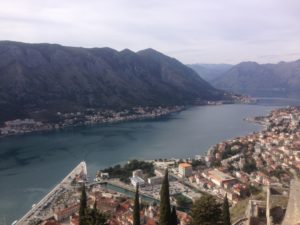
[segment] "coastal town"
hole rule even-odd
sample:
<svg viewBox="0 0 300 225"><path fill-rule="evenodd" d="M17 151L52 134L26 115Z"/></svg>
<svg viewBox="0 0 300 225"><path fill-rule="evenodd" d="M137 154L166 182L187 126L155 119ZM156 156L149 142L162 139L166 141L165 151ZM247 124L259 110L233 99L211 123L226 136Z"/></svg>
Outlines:
<svg viewBox="0 0 300 225"><path fill-rule="evenodd" d="M109 110L90 108L80 111L72 112L56 112L54 115L38 116L38 112L33 114L33 116L29 118L21 118L5 121L0 124L0 138L6 136L21 135L31 133L55 130L60 130L66 128L87 125L105 124L139 120L151 119L165 117L171 115L172 113L179 112L187 108L186 106L178 105L172 106L144 107L143 106L116 110L111 109ZM199 105L216 105L237 103L246 104L256 102L248 96L235 95L231 94L233 100L227 101L215 101L199 102Z"/></svg>
<svg viewBox="0 0 300 225"><path fill-rule="evenodd" d="M80 193L80 188L83 184L87 187L88 199L88 204L91 208L96 202L97 209L109 215L108 223L112 225L124 224L129 225L133 224L133 199L135 188L139 185L142 205L141 218L142 224L157 224L158 216L159 194L165 171L169 171L171 205L176 206L178 218L181 225L189 224L190 218L189 211L193 203L203 195L208 194L214 196L221 201L226 196L231 204L231 220L239 225L270 224L290 224L285 217L294 206L288 205L298 205L287 202L298 200L299 196L292 196L293 200L289 197L289 192L295 189L300 169L300 106L272 110L268 116L253 118L249 121L260 123L265 127L262 131L220 142L209 149L206 155L198 155L193 158L183 159L159 159L143 161L133 160L124 165L117 165L105 169L99 170L94 179L88 181L85 163L80 171L67 176L63 182L64 186L60 185L60 189L48 200L34 205L30 212L15 224L38 224L73 225L78 224L78 217Z"/></svg>
<svg viewBox="0 0 300 225"><path fill-rule="evenodd" d="M26 134L36 132L48 131L53 130L57 130L69 127L73 127L87 125L91 125L113 123L127 121L147 119L151 119L166 116L172 113L181 111L185 108L182 106L175 106L171 107L135 107L130 109L118 110L97 110L92 108L82 111L67 113L58 112L53 116L45 121L42 121L30 118L20 119L13 120L4 122L3 126L0 129L0 137L15 135Z"/></svg>

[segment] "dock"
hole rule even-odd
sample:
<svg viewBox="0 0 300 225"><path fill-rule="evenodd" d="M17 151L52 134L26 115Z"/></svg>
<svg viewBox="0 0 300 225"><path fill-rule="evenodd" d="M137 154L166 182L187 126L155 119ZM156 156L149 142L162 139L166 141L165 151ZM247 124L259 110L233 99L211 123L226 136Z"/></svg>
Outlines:
<svg viewBox="0 0 300 225"><path fill-rule="evenodd" d="M86 179L87 175L87 170L86 163L83 161L78 164L62 181L58 184L45 196L37 203L33 205L33 207L21 218L14 224L17 225L28 225L30 221L38 219L45 219L41 217L41 212L50 205L53 200L61 193L69 188L73 179L78 175L84 176Z"/></svg>

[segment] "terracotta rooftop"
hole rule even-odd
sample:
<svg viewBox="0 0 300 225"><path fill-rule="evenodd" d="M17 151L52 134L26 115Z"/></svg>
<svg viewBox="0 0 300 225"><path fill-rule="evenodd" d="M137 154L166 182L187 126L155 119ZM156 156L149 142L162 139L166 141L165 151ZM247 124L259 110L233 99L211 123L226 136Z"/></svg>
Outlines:
<svg viewBox="0 0 300 225"><path fill-rule="evenodd" d="M40 224L41 225L60 225L60 223L53 219L51 219L46 221L45 221Z"/></svg>
<svg viewBox="0 0 300 225"><path fill-rule="evenodd" d="M181 163L180 162L179 167L183 168L187 168L192 166L191 165L187 163Z"/></svg>

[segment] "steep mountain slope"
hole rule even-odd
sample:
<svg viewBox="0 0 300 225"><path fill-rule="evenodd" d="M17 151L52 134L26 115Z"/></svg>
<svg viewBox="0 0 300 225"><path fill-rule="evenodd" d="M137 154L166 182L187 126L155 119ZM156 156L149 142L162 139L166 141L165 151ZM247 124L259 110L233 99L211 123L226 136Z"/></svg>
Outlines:
<svg viewBox="0 0 300 225"><path fill-rule="evenodd" d="M211 83L215 86L215 87L237 93L243 94L247 94L252 96L261 97L300 97L300 60L292 62L281 62L277 64L258 64L254 62L244 62L239 64L235 66L220 77Z"/></svg>
<svg viewBox="0 0 300 225"><path fill-rule="evenodd" d="M199 76L205 80L209 82L211 82L223 75L226 72L233 67L233 65L227 64L188 64L187 66L191 68L195 71L196 71Z"/></svg>
<svg viewBox="0 0 300 225"><path fill-rule="evenodd" d="M192 104L196 101L222 99L224 93L212 87L192 70L175 59L166 56L152 49L148 49L135 53L127 49L119 52L109 48L88 48L66 47L55 44L31 44L3 41L0 44L0 116L1 120L23 117L33 112L46 111L50 113L58 111L71 111L84 109L88 107L99 108L123 108L141 105L146 106L185 104Z"/></svg>

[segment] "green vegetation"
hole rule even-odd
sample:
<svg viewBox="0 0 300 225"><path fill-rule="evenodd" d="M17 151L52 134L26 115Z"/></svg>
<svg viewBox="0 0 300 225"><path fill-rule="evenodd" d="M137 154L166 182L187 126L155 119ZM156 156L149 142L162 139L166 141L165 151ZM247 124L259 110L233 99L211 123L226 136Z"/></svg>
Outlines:
<svg viewBox="0 0 300 225"><path fill-rule="evenodd" d="M253 196L254 195L258 195L262 192L262 188L257 186L250 185L249 184L247 189L249 190L249 194Z"/></svg>
<svg viewBox="0 0 300 225"><path fill-rule="evenodd" d="M87 207L87 197L85 187L85 185L82 186L82 187L80 203L79 216L79 225L85 225L85 219Z"/></svg>
<svg viewBox="0 0 300 225"><path fill-rule="evenodd" d="M208 225L221 225L223 224L222 217L222 213L221 204L217 202L216 198L210 195L204 195L195 202L192 208L191 215L192 219L191 221L191 225L201 225L199 224Z"/></svg>
<svg viewBox="0 0 300 225"><path fill-rule="evenodd" d="M139 187L137 184L136 190L134 203L133 218L133 225L140 225L140 209L139 194Z"/></svg>
<svg viewBox="0 0 300 225"><path fill-rule="evenodd" d="M198 167L205 166L206 166L205 162L201 160L197 160L193 159L191 163L192 167L194 170L198 168Z"/></svg>
<svg viewBox="0 0 300 225"><path fill-rule="evenodd" d="M105 168L107 169L102 170L102 172L109 173L110 177L115 178L120 178L120 180L124 182L129 183L129 177L132 176L132 172L135 170L140 169L142 170L144 174L150 177L155 175L154 172L154 167L153 163L149 162L134 160L131 161L123 166L123 167L120 165L119 164L113 167Z"/></svg>
<svg viewBox="0 0 300 225"><path fill-rule="evenodd" d="M107 221L108 218L107 217L105 214L98 212L97 207L96 209L96 204L95 202L93 209L87 209L85 219L85 225L107 225L106 221Z"/></svg>
<svg viewBox="0 0 300 225"><path fill-rule="evenodd" d="M179 221L176 213L176 208L174 205L172 208L170 221L170 225L178 225Z"/></svg>
<svg viewBox="0 0 300 225"><path fill-rule="evenodd" d="M230 213L229 208L229 204L227 196L227 194L224 199L223 205L222 209L223 207L223 214L222 212L223 221L223 225L231 225Z"/></svg>
<svg viewBox="0 0 300 225"><path fill-rule="evenodd" d="M254 186L250 186L247 188L249 188L251 195L251 199L250 197L239 201L234 207L232 207L230 211L231 215L231 221L235 221L239 219L244 216L250 199L259 200L263 201L266 200L266 194L261 188Z"/></svg>
<svg viewBox="0 0 300 225"><path fill-rule="evenodd" d="M250 174L252 172L256 171L257 169L256 164L253 158L249 159L247 159L244 166L243 166L242 170L247 173Z"/></svg>
<svg viewBox="0 0 300 225"><path fill-rule="evenodd" d="M272 171L269 173L267 174L270 176L274 176L280 180L286 175L286 176L293 177L293 175L290 171L286 170L285 170L282 168L276 168L276 169Z"/></svg>
<svg viewBox="0 0 300 225"><path fill-rule="evenodd" d="M93 209L88 208L87 205L87 197L85 187L85 185L83 185L82 190L80 202L79 217L79 225L106 225L107 217L106 215L100 212L98 212L96 204L96 201L93 208Z"/></svg>
<svg viewBox="0 0 300 225"><path fill-rule="evenodd" d="M238 219L242 218L245 213L247 206L248 206L249 198L245 198L247 199L240 200L233 208L232 206L230 213L231 211L231 221L233 221L233 222L238 220Z"/></svg>
<svg viewBox="0 0 300 225"><path fill-rule="evenodd" d="M188 198L181 194L177 194L179 195L174 196L176 200L177 205L179 206L177 207L184 208L190 208L192 204L192 201Z"/></svg>
<svg viewBox="0 0 300 225"><path fill-rule="evenodd" d="M239 148L232 148L232 146L228 145L226 145L224 152L223 151L221 158L223 159L221 160L229 158L241 152L241 146L239 145L233 145L235 146L239 146Z"/></svg>
<svg viewBox="0 0 300 225"><path fill-rule="evenodd" d="M166 170L160 193L160 208L159 225L172 225L170 224L171 216L171 211L170 200L169 189L168 170Z"/></svg>

